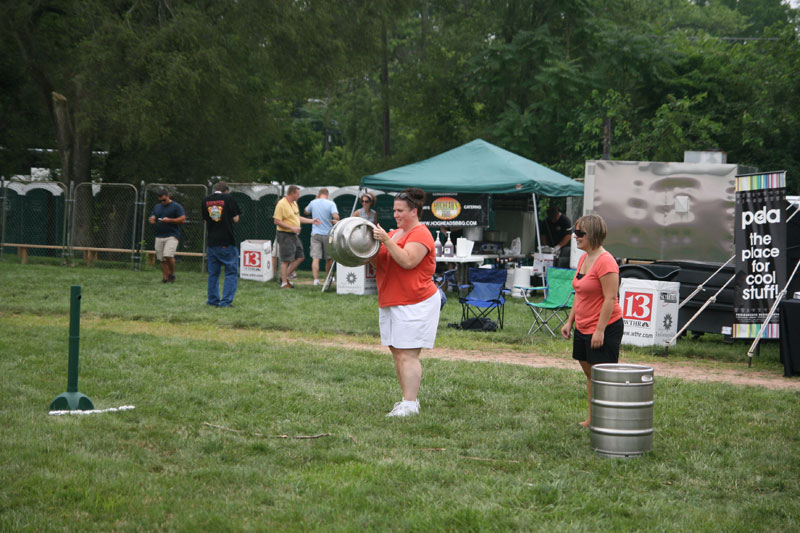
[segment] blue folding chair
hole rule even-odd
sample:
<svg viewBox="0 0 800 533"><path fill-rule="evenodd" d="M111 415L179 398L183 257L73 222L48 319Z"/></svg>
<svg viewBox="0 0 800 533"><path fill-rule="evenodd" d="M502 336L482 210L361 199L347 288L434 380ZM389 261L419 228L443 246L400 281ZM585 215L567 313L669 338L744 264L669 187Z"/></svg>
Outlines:
<svg viewBox="0 0 800 533"><path fill-rule="evenodd" d="M489 318L492 312L496 311L498 327L503 329L505 296L509 291L505 286L507 272L503 269L468 268L469 284L459 286L459 294L467 293L459 297L459 301L462 305L462 323L471 318L479 319L484 317Z"/></svg>
<svg viewBox="0 0 800 533"><path fill-rule="evenodd" d="M440 275L434 274L434 282L436 285L441 299L440 310L443 308L447 301L446 290L450 285L454 283L454 275L456 271L454 268L443 272Z"/></svg>
<svg viewBox="0 0 800 533"><path fill-rule="evenodd" d="M557 322L556 329L560 328L565 323L569 316L569 311L572 306L574 291L572 287L572 281L575 275L576 270L553 267L549 267L546 273L546 285L539 287L514 287L521 289L526 303L533 314L534 319L528 334L534 333L543 328L547 329L553 336L558 336L550 325L551 320ZM537 302L529 301L529 292L544 291L544 300Z"/></svg>

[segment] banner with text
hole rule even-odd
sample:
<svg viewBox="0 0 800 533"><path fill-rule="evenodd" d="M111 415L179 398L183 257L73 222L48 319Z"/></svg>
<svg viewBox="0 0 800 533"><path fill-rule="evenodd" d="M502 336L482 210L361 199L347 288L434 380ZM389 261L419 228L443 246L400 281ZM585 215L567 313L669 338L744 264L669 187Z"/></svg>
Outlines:
<svg viewBox="0 0 800 533"><path fill-rule="evenodd" d="M754 338L759 335L761 327L786 280L786 264L785 171L736 176L735 226L734 230L736 253L734 309L735 321L733 325L732 338ZM767 325L763 338L779 338L779 317L777 311Z"/></svg>
<svg viewBox="0 0 800 533"><path fill-rule="evenodd" d="M420 218L421 222L429 227L445 227L452 228L476 226L489 226L489 196L484 194L446 193L428 193Z"/></svg>

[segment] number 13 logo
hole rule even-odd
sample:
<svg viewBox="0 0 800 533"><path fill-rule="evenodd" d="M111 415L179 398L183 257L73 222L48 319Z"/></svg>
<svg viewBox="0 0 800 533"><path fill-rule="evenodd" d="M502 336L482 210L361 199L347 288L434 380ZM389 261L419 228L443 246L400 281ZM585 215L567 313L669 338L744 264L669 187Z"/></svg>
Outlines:
<svg viewBox="0 0 800 533"><path fill-rule="evenodd" d="M650 293L643 293L627 292L624 301L623 317L625 318L643 321L650 321L653 301L653 295Z"/></svg>
<svg viewBox="0 0 800 533"><path fill-rule="evenodd" d="M261 266L261 252L247 251L243 252L244 258L244 266L251 267L256 267L256 268Z"/></svg>

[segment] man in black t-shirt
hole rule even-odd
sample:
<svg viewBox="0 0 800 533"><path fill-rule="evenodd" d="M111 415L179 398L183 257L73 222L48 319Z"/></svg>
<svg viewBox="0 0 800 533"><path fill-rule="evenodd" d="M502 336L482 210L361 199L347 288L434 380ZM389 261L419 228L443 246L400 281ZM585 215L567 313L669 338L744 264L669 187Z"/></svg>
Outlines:
<svg viewBox="0 0 800 533"><path fill-rule="evenodd" d="M219 307L231 307L238 286L239 257L233 230L233 224L238 223L240 216L240 209L232 195L226 182L221 181L214 185L213 193L204 198L201 207L207 230L207 241L206 252L208 267L208 295L207 304ZM223 294L221 300L219 293L219 277L222 266L225 270L225 277L223 287Z"/></svg>
<svg viewBox="0 0 800 533"><path fill-rule="evenodd" d="M548 215L546 219L540 223L540 235L543 245L550 246L554 249L554 254L557 259L557 265L569 267L569 261L571 248L570 243L571 235L570 231L572 224L571 220L566 216L561 213L558 206L552 205L548 208Z"/></svg>

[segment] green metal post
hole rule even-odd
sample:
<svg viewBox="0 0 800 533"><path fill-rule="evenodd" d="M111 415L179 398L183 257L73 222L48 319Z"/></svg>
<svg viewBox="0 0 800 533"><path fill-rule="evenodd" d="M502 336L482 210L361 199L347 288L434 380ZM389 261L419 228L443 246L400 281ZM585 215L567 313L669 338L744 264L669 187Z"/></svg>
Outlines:
<svg viewBox="0 0 800 533"><path fill-rule="evenodd" d="M50 410L92 410L94 406L89 398L78 391L79 346L80 332L80 312L81 286L71 286L70 319L69 344L68 378L67 391L56 397L50 405Z"/></svg>
<svg viewBox="0 0 800 533"><path fill-rule="evenodd" d="M81 290L81 286L71 286L70 324L69 335L69 352L67 392L78 392L78 374L79 352L80 328L80 310Z"/></svg>

